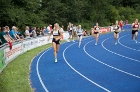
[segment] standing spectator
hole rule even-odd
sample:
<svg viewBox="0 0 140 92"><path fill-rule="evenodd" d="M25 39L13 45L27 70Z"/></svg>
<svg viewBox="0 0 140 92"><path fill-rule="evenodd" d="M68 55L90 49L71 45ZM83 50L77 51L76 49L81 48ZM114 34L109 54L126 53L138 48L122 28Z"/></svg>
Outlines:
<svg viewBox="0 0 140 92"><path fill-rule="evenodd" d="M26 38L30 38L30 35L33 33L29 33L29 26L26 26L25 30L25 34Z"/></svg>
<svg viewBox="0 0 140 92"><path fill-rule="evenodd" d="M63 36L64 30L64 26L62 24L61 28L62 34L62 39L64 39L64 34Z"/></svg>
<svg viewBox="0 0 140 92"><path fill-rule="evenodd" d="M67 29L69 33L69 39L72 37L73 42L75 42L73 36L73 31L72 24L70 22L67 28Z"/></svg>
<svg viewBox="0 0 140 92"><path fill-rule="evenodd" d="M42 34L45 35L46 35L46 28L44 27L42 31Z"/></svg>
<svg viewBox="0 0 140 92"><path fill-rule="evenodd" d="M43 28L40 28L40 35L43 36Z"/></svg>
<svg viewBox="0 0 140 92"><path fill-rule="evenodd" d="M47 35L48 34L48 30L45 26L44 28L44 34Z"/></svg>
<svg viewBox="0 0 140 92"><path fill-rule="evenodd" d="M32 34L34 38L37 36L36 31L36 27L33 27L33 29Z"/></svg>
<svg viewBox="0 0 140 92"><path fill-rule="evenodd" d="M40 34L40 28L38 27L36 31L38 37Z"/></svg>
<svg viewBox="0 0 140 92"><path fill-rule="evenodd" d="M52 31L53 27L52 29L52 25L50 25L50 31Z"/></svg>
<svg viewBox="0 0 140 92"><path fill-rule="evenodd" d="M76 32L77 28L75 24L73 27L73 33L74 31L73 35L76 36Z"/></svg>
<svg viewBox="0 0 140 92"><path fill-rule="evenodd" d="M34 36L32 34L33 28L34 27L30 26L29 33L30 33L30 37Z"/></svg>
<svg viewBox="0 0 140 92"><path fill-rule="evenodd" d="M50 23L47 28L49 34L50 32L51 34L50 27Z"/></svg>

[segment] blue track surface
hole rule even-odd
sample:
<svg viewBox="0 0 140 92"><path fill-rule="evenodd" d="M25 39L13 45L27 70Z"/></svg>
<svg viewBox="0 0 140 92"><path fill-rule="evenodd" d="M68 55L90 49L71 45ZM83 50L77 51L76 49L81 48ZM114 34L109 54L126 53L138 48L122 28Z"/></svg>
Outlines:
<svg viewBox="0 0 140 92"><path fill-rule="evenodd" d="M43 92L47 91L52 92L103 92L107 91L116 92L140 92L140 43L140 39L138 39L138 44L131 40L131 31L127 31L125 32L121 32L118 40L118 44L116 45L114 44L114 40L113 33L110 34L100 35L98 45L96 46L94 45L95 41L94 41L93 37L84 38L82 41L81 48L78 48L78 44L76 40L76 42L71 42L62 44L59 51L58 56L58 63L54 63L53 50L54 49L50 48L49 49L42 52L37 56L34 58L32 63L31 68L30 78L32 86L35 90L35 92Z"/></svg>

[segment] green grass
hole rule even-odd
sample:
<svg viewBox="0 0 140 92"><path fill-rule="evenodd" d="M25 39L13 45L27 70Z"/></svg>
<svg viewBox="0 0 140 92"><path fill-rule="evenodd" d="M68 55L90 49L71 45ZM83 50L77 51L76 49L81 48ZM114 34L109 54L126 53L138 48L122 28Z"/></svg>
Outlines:
<svg viewBox="0 0 140 92"><path fill-rule="evenodd" d="M0 75L0 92L32 92L35 91L31 88L29 79L30 67L31 61L33 58L35 56L40 52L46 49L51 46L51 44L47 44L47 45L42 46L26 52L26 53L23 54L18 57L7 65L7 66L4 70Z"/></svg>

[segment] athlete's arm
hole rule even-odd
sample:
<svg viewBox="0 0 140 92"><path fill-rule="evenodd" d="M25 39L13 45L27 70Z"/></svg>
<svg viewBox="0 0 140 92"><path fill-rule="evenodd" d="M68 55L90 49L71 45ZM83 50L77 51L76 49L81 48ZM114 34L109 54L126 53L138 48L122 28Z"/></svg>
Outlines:
<svg viewBox="0 0 140 92"><path fill-rule="evenodd" d="M135 23L132 23L132 27L133 27Z"/></svg>

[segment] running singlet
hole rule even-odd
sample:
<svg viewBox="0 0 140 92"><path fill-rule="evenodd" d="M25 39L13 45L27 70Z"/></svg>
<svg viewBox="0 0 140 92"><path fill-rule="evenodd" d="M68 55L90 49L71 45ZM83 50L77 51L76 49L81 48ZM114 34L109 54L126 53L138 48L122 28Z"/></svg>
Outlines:
<svg viewBox="0 0 140 92"><path fill-rule="evenodd" d="M121 21L120 23L120 27L124 26L123 25Z"/></svg>
<svg viewBox="0 0 140 92"><path fill-rule="evenodd" d="M95 32L98 32L100 28L98 27L97 27L94 29L98 31Z"/></svg>
<svg viewBox="0 0 140 92"><path fill-rule="evenodd" d="M133 26L133 28L138 28L139 27L138 23L135 23Z"/></svg>
<svg viewBox="0 0 140 92"><path fill-rule="evenodd" d="M119 29L119 26L115 26L114 29L115 31Z"/></svg>
<svg viewBox="0 0 140 92"><path fill-rule="evenodd" d="M80 27L77 32L78 32L78 35L82 35L82 29Z"/></svg>
<svg viewBox="0 0 140 92"><path fill-rule="evenodd" d="M53 31L53 36L60 36L59 30L55 31Z"/></svg>
<svg viewBox="0 0 140 92"><path fill-rule="evenodd" d="M72 30L72 27L70 27L70 30Z"/></svg>

